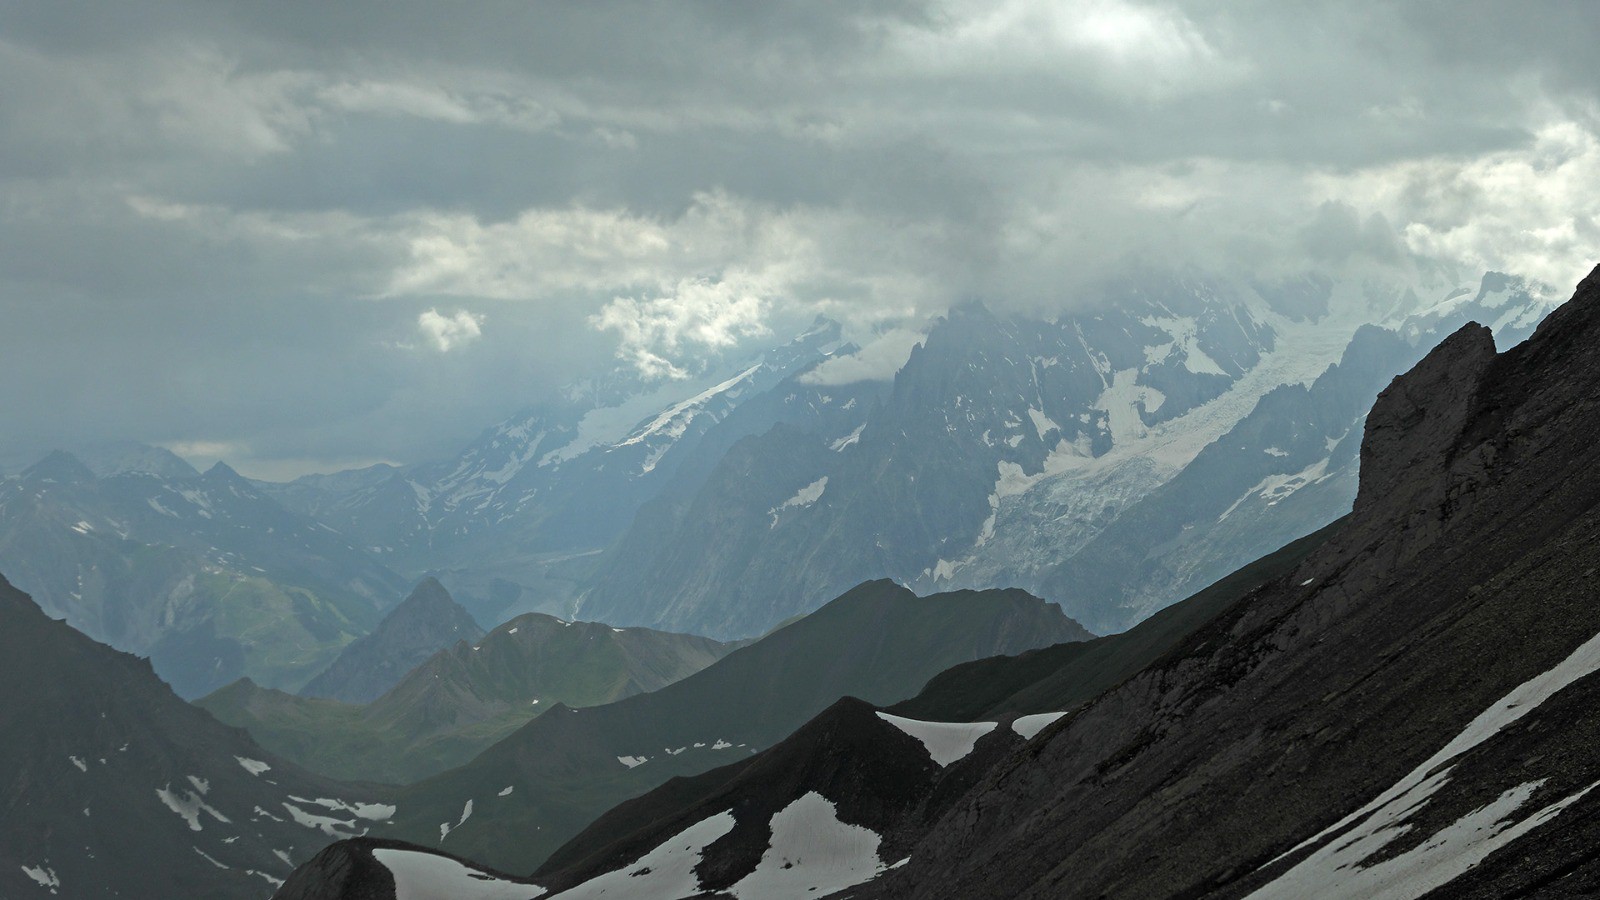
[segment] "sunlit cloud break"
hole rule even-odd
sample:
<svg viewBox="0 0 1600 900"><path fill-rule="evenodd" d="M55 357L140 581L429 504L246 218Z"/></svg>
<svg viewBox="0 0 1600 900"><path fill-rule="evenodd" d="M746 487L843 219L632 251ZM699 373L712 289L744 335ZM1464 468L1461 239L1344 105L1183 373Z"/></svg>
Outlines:
<svg viewBox="0 0 1600 900"><path fill-rule="evenodd" d="M451 315L442 314L436 309L430 309L419 315L417 322L418 329L429 346L441 353L445 353L472 343L481 338L484 316L459 309Z"/></svg>

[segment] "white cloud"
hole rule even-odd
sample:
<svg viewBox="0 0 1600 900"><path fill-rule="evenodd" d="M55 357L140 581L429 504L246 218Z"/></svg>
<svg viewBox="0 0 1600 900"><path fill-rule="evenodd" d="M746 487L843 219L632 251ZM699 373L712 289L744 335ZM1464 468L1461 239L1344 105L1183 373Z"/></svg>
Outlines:
<svg viewBox="0 0 1600 900"><path fill-rule="evenodd" d="M775 319L803 320L820 311L863 327L939 309L966 280L951 269L963 259L949 244L971 245L942 221L898 222L860 211L798 206L782 209L718 190L696 195L692 204L674 219L582 206L528 209L511 219L492 222L461 214L423 213L389 225L407 247L406 261L394 272L384 295L398 297L428 293L590 307L589 326L617 336L617 355L650 377L682 378L694 368L690 359L728 349L746 338L768 334Z"/></svg>
<svg viewBox="0 0 1600 900"><path fill-rule="evenodd" d="M860 349L857 353L828 360L800 377L800 382L821 386L833 386L866 381L880 381L892 379L907 361L913 349L925 336L923 332L907 329L892 329Z"/></svg>
<svg viewBox="0 0 1600 900"><path fill-rule="evenodd" d="M444 353L471 343L479 339L482 334L481 328L486 317L460 309L449 315L442 314L436 309L430 309L419 315L417 322L418 329L428 344L439 352Z"/></svg>
<svg viewBox="0 0 1600 900"><path fill-rule="evenodd" d="M1234 84L1249 71L1242 62L1223 57L1193 21L1180 10L1124 0L1083 0L1071 3L1045 0L949 0L929 22L903 26L896 33L898 52L924 73L957 73L982 79L1006 71L1031 71L1053 78L1069 72L1077 82L1125 99L1159 101Z"/></svg>
<svg viewBox="0 0 1600 900"><path fill-rule="evenodd" d="M635 366L645 377L682 379L692 374L680 365L683 355L701 356L736 345L742 339L771 333L763 319L770 302L760 278L738 272L717 280L697 278L683 280L661 295L639 298L616 297L589 320L596 329L615 332L619 340L617 356Z"/></svg>
<svg viewBox="0 0 1600 900"><path fill-rule="evenodd" d="M1494 269L1532 277L1562 288L1577 281L1600 254L1600 228L1595 197L1600 196L1600 137L1576 122L1564 121L1543 126L1527 146L1472 158L1436 157L1369 169L1347 176L1318 179L1326 190L1362 208L1380 211L1396 226L1408 250L1419 256L1451 262L1470 270Z"/></svg>

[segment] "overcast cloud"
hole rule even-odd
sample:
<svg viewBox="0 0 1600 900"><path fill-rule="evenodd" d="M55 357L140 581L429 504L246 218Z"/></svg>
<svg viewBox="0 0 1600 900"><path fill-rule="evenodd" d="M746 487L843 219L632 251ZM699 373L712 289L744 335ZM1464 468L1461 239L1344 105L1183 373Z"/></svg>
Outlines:
<svg viewBox="0 0 1600 900"><path fill-rule="evenodd" d="M818 312L841 318L860 343L891 334L862 370L888 369L914 324L963 298L1044 311L1084 303L1088 285L1135 265L1260 274L1435 263L1469 272L1500 268L1568 286L1586 271L1600 245L1600 68L1592 47L1600 16L1594 3L1143 3L1130 0L949 0L945 2L462 4L416 1L264 4L0 2L0 459L113 437L164 443L266 475L447 454L495 419L554 394L564 382L620 364L662 379L692 374L705 358L800 329Z"/></svg>

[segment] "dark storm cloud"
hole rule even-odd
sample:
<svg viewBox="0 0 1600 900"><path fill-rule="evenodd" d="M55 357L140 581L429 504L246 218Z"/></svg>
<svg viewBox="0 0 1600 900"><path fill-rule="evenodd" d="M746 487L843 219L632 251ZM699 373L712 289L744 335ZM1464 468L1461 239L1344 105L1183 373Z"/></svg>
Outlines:
<svg viewBox="0 0 1600 900"><path fill-rule="evenodd" d="M208 448L274 471L343 460L439 455L487 423L617 359L665 374L828 311L862 329L915 319L965 295L1046 310L1075 302L1074 287L1131 264L1287 270L1308 266L1404 266L1417 255L1565 279L1597 231L1586 195L1600 184L1593 4L1184 2L706 3L88 3L0 1L0 376L6 380L4 456L53 444L126 437ZM459 340L436 339L451 322L478 329Z"/></svg>

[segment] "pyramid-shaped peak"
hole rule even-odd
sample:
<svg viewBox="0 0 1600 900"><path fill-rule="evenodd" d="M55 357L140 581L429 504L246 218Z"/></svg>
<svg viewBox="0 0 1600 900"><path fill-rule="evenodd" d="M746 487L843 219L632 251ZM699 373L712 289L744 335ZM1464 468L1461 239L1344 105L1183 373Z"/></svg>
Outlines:
<svg viewBox="0 0 1600 900"><path fill-rule="evenodd" d="M205 477L217 480L237 480L241 481L245 480L237 471L223 461L218 461L205 472Z"/></svg>
<svg viewBox="0 0 1600 900"><path fill-rule="evenodd" d="M96 480L96 476L84 463L71 453L60 449L52 451L38 462L24 471L23 476L26 480L42 483L59 483L68 484L89 483Z"/></svg>
<svg viewBox="0 0 1600 900"><path fill-rule="evenodd" d="M445 587L435 578L431 576L426 576L420 579L406 599L402 601L401 606L412 605L447 605L454 606L455 602Z"/></svg>

